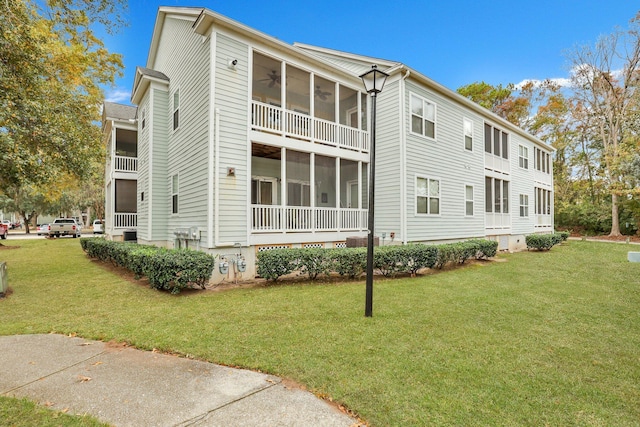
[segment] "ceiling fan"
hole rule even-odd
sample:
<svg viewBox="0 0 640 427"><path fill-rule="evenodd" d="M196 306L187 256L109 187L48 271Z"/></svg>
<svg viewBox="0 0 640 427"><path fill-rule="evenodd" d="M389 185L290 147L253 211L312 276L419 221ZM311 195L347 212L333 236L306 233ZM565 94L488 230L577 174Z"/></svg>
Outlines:
<svg viewBox="0 0 640 427"><path fill-rule="evenodd" d="M319 85L317 85L315 90L314 95L324 101L325 100L328 98L326 97L331 95L331 93L330 92L326 92L321 90Z"/></svg>
<svg viewBox="0 0 640 427"><path fill-rule="evenodd" d="M276 84L281 84L281 76L277 74L275 70L272 70L272 72L267 74L268 78L260 80L262 82L269 82L267 87L272 87Z"/></svg>

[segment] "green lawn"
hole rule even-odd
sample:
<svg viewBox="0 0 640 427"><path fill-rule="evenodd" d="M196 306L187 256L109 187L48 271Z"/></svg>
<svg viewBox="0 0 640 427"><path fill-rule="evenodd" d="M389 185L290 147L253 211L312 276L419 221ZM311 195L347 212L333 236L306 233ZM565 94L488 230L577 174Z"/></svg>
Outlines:
<svg viewBox="0 0 640 427"><path fill-rule="evenodd" d="M627 245L571 241L544 253L533 252L499 255L499 262L487 262L423 277L375 281L373 318L364 318L364 281L335 284L299 284L213 292L201 291L173 296L124 279L85 257L76 238L32 241L7 241L3 244L21 246L16 250L0 250L0 260L7 260L12 295L0 301L0 334L75 333L86 338L125 341L143 349L157 348L223 364L244 367L294 379L316 393L341 402L373 426L446 425L521 425L638 426L640 422L640 265L626 262L626 251L640 248Z"/></svg>

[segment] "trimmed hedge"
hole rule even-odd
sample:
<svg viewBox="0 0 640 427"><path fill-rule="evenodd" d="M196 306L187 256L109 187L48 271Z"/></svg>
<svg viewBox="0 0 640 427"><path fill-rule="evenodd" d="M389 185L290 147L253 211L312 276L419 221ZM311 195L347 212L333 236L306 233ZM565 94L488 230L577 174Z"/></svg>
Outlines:
<svg viewBox="0 0 640 427"><path fill-rule="evenodd" d="M80 238L82 248L89 257L112 263L117 266L125 268L133 272L138 279L146 275L152 288L164 290L168 290L173 294L179 293L182 289L196 286L204 289L212 274L215 264L215 257L200 251L186 250L173 250L126 242L115 242L106 240L102 238Z"/></svg>
<svg viewBox="0 0 640 427"><path fill-rule="evenodd" d="M569 236L569 232L558 232L551 234L533 234L526 236L526 241L527 249L533 249L542 251L549 250L554 246L561 243L561 242L566 241Z"/></svg>
<svg viewBox="0 0 640 427"><path fill-rule="evenodd" d="M266 279L275 281L280 277L297 271L301 274L306 274L312 280L323 274L329 276L332 272L351 278L359 277L366 269L366 248L320 249L294 249L282 249L260 252L257 257L257 274ZM475 239L465 242L437 245L414 244L399 246L385 246L375 248L374 253L373 267L386 277L393 277L401 273L409 274L413 276L422 268L441 268L449 262L462 263L471 258L481 259L496 256L498 242L480 239Z"/></svg>

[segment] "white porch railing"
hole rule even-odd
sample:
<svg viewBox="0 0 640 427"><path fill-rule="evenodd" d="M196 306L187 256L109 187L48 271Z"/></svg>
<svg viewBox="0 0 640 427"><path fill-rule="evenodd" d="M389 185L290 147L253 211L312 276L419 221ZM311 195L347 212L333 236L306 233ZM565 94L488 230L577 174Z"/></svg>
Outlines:
<svg viewBox="0 0 640 427"><path fill-rule="evenodd" d="M551 215L543 214L536 214L536 223L535 225L539 227L551 227L553 224L553 219Z"/></svg>
<svg viewBox="0 0 640 427"><path fill-rule="evenodd" d="M321 208L265 205L251 205L251 212L252 223L251 228L252 232L303 232L346 231L361 231L367 229L367 210L358 209Z"/></svg>
<svg viewBox="0 0 640 427"><path fill-rule="evenodd" d="M114 228L137 228L137 213L114 213Z"/></svg>
<svg viewBox="0 0 640 427"><path fill-rule="evenodd" d="M505 159L501 157L496 156L490 153L485 153L485 168L508 174L511 167L509 159Z"/></svg>
<svg viewBox="0 0 640 427"><path fill-rule="evenodd" d="M132 157L120 156L116 155L114 158L114 170L117 172L137 172L137 166L138 160L136 157Z"/></svg>
<svg viewBox="0 0 640 427"><path fill-rule="evenodd" d="M511 227L511 217L509 213L485 213L485 227L493 229L503 229Z"/></svg>
<svg viewBox="0 0 640 427"><path fill-rule="evenodd" d="M253 100L252 105L251 125L254 130L280 134L284 136L302 139L317 143L368 153L370 144L368 132L333 122L313 117L306 114L288 110Z"/></svg>

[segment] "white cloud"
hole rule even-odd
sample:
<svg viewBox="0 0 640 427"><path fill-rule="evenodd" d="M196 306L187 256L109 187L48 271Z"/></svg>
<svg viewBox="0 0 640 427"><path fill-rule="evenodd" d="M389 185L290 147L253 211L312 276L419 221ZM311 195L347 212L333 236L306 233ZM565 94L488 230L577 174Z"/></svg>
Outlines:
<svg viewBox="0 0 640 427"><path fill-rule="evenodd" d="M131 97L131 92L125 89L120 88L116 88L115 90L107 92L104 100L108 102L121 103L125 101L129 101Z"/></svg>
<svg viewBox="0 0 640 427"><path fill-rule="evenodd" d="M552 78L547 80L531 79L527 79L523 80L515 85L515 89L520 90L523 86L527 84L532 83L536 86L541 86L545 81L549 81L563 88L570 87L571 85L571 78Z"/></svg>

